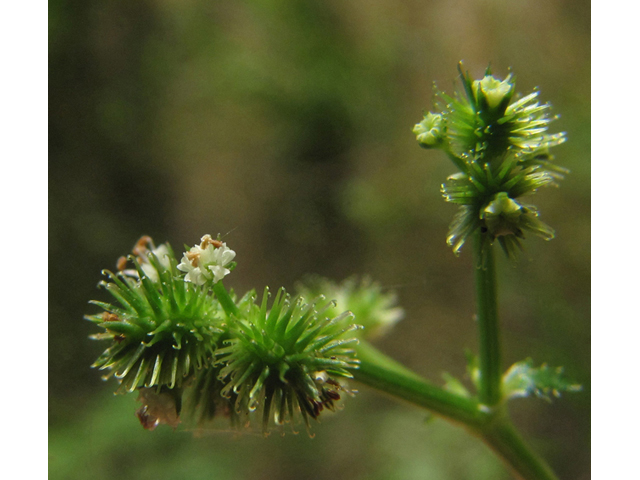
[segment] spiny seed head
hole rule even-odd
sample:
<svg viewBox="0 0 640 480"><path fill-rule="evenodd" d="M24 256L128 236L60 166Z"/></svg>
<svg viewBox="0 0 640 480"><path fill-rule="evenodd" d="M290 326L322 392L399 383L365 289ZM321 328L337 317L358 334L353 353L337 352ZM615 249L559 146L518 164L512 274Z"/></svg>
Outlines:
<svg viewBox="0 0 640 480"><path fill-rule="evenodd" d="M351 315L348 311L332 320L315 310L316 303L305 304L301 297L291 298L283 289L279 290L270 308L267 307L268 289L265 290L261 304L253 303L245 318L238 319L230 326L227 346L216 350L217 363L220 367L218 379L225 386L219 391L233 406L235 416L249 420L251 411L261 410L262 430L267 433L271 421L280 426L301 416L309 429L309 418L317 418L324 407L333 410L343 388L338 379L351 377L350 369L357 368L359 362L352 347L357 343L357 339L347 334L360 327L355 325L341 326L342 319Z"/></svg>
<svg viewBox="0 0 640 480"><path fill-rule="evenodd" d="M361 327L352 323L353 316L349 311L330 319L326 313L335 305L320 297L308 304L300 297L292 298L281 288L269 309L267 288L261 303L257 305L255 290L238 299L232 290L228 292L219 280L234 266L234 253L222 242L205 235L200 243L185 253L180 265L168 243L156 247L150 237L143 237L135 244L133 255L117 260L118 273L104 271L109 280L100 283L115 299L112 303L93 301L103 311L86 317L104 330L92 337L112 342L92 366L108 371L106 377L115 376L120 383L117 393L138 391L141 405L136 414L144 428L152 430L162 423L176 428L183 421L200 428L215 417L228 417L233 427L247 425L257 409L261 411L263 432L267 433L270 422L282 425L301 416L309 430L311 418L317 419L322 410L335 408L343 392L350 393L338 380L352 377L350 372L359 365L353 347L358 341L353 333Z"/></svg>
<svg viewBox="0 0 640 480"><path fill-rule="evenodd" d="M114 376L120 381L119 393L130 392L142 387L180 387L185 379L212 358L216 340L220 336L223 314L219 302L200 287L185 282L177 267L177 261L169 244L154 249L142 252L138 250L139 257L130 257L134 270L124 270L117 274L105 270L108 280L100 283L114 298L114 303L92 301L104 312L84 317L105 330L93 336L94 339L112 341L110 345L92 366L108 371L104 379ZM161 259L156 253L164 254Z"/></svg>
<svg viewBox="0 0 640 480"><path fill-rule="evenodd" d="M438 131L445 133L439 142L430 141L432 145L444 150L460 172L449 177L440 189L446 201L458 204L460 208L451 225L447 241L457 254L469 237L479 231L484 236L482 242L488 246L497 239L510 259L515 260L515 254L522 246L523 231L527 230L547 240L553 238L553 230L538 219L535 207L522 205L518 199L522 196L534 193L543 186L556 184L568 170L553 165L549 149L566 141L565 133L547 134L548 126L556 117L550 115L550 104L539 104L537 91L523 97L515 96L515 81L510 73L504 80L494 77L489 68L481 80L473 80L460 64L459 70L464 92L450 96L442 92L436 92L436 105L441 110ZM414 129L414 133L425 136L426 126L422 129ZM424 147L424 138L417 139Z"/></svg>

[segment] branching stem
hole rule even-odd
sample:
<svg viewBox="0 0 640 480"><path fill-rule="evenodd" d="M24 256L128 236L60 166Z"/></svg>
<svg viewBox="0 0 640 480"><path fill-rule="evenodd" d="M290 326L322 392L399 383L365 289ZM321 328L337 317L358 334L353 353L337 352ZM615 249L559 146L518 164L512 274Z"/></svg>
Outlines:
<svg viewBox="0 0 640 480"><path fill-rule="evenodd" d="M358 369L352 372L357 381L424 408L455 422L471 426L479 426L487 420L486 415L480 410L477 402L451 393L428 382L410 370L383 354L365 341L361 341L357 349L358 357L361 362Z"/></svg>
<svg viewBox="0 0 640 480"><path fill-rule="evenodd" d="M399 363L387 356L365 341L361 341L357 349L360 364L358 369L351 370L356 381L425 409L459 425L463 426L472 434L485 442L511 469L521 480L558 480L548 465L527 446L512 425L503 406L489 408L473 398L467 398L452 393L430 383Z"/></svg>

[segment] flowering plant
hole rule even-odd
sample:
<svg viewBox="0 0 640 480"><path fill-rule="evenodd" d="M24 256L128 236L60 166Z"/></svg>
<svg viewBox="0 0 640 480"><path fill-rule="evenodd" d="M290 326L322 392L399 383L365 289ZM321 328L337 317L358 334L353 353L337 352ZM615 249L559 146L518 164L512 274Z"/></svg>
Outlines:
<svg viewBox="0 0 640 480"><path fill-rule="evenodd" d="M568 171L555 165L549 150L565 141L565 133L548 134L550 105L537 102L538 91L519 98L512 75L500 81L488 68L483 78L475 81L459 67L463 91L452 96L436 91L437 113L428 112L413 130L421 147L442 150L459 170L440 187L445 200L460 206L446 239L456 254L470 240L474 245L479 352L468 356L468 371L475 391L449 374L443 387L430 383L375 348L369 341L386 333L404 316L393 292L386 292L369 279L351 279L338 283L314 276L299 284L294 298L281 287L271 302L265 287L260 301L254 289L241 296L222 284L236 266L236 253L221 240L204 234L199 243L182 253L180 263L169 244L155 245L150 237L141 237L129 255L118 260L118 273L104 271L107 280L100 284L114 298L112 302L93 301L102 311L85 317L103 330L92 338L111 342L93 365L118 381L117 394L137 391L142 405L136 414L144 428L151 430L164 423L174 428L185 422L200 428L223 417L238 429L257 424L264 434L288 424L294 432L299 419L308 431L324 410L335 410L345 396L355 393L347 383L354 380L409 402L463 426L484 440L523 480L557 479L547 464L530 450L511 424L506 406L509 399L532 395L548 399L581 387L565 379L561 368L536 367L530 358L502 370L493 245L498 243L513 262L527 232L551 240L555 232L538 218L537 208L521 200L541 187L557 183Z"/></svg>

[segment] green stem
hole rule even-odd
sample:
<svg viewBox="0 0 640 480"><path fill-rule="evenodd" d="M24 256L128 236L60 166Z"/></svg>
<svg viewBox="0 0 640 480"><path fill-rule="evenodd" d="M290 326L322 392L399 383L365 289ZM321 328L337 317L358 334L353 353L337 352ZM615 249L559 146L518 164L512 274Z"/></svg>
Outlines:
<svg viewBox="0 0 640 480"><path fill-rule="evenodd" d="M365 341L361 341L357 348L357 352L360 363L359 367L352 371L354 379L364 384L427 409L452 421L470 426L480 426L486 421L487 415L479 409L478 403L470 399L451 393L429 383L418 375L376 349Z"/></svg>
<svg viewBox="0 0 640 480"><path fill-rule="evenodd" d="M465 426L468 431L484 441L515 473L521 480L558 480L547 464L530 449L515 430L503 408L488 409L473 399L463 397L451 393L431 384L401 364L387 356L365 341L361 341L357 348L360 364L358 368L352 371L355 380L359 382L428 410L453 422Z"/></svg>
<svg viewBox="0 0 640 480"><path fill-rule="evenodd" d="M494 255L492 245L485 241L482 233L478 233L474 239L474 260L476 287L477 317L479 331L479 355L480 383L479 394L481 402L492 407L500 402L502 397L501 388L502 375L500 346L499 339L499 325L497 311L497 292Z"/></svg>
<svg viewBox="0 0 640 480"><path fill-rule="evenodd" d="M535 454L525 443L508 419L507 417L495 422L484 428L480 436L486 444L492 448L514 472L518 477L524 480L558 480L558 478L553 472L546 462Z"/></svg>

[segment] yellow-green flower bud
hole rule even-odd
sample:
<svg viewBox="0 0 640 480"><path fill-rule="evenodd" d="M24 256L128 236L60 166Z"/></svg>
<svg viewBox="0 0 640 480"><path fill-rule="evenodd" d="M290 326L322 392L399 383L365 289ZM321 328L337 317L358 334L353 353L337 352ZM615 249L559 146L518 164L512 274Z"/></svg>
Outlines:
<svg viewBox="0 0 640 480"><path fill-rule="evenodd" d="M534 206L521 204L508 196L507 192L500 192L493 197L491 202L481 210L480 217L483 222L491 241L498 240L510 259L515 260L515 253L522 248L521 241L524 237L524 232L528 231L546 240L551 240L554 236L553 229L538 219L538 214Z"/></svg>
<svg viewBox="0 0 640 480"><path fill-rule="evenodd" d="M523 213L523 208L519 203L512 199L504 192L497 193L493 200L482 210L481 215L485 222L485 225L489 232L494 238L500 236L513 234L519 237L522 236L522 230L518 227L520 217Z"/></svg>
<svg viewBox="0 0 640 480"><path fill-rule="evenodd" d="M478 104L482 106L483 102L493 111L498 110L503 113L512 97L514 93L514 84L510 82L511 76L510 74L503 82L490 75L486 75L483 79L474 81L472 85L474 95Z"/></svg>
<svg viewBox="0 0 640 480"><path fill-rule="evenodd" d="M438 148L442 145L444 137L444 127L442 115L438 114L429 113L425 115L423 120L414 126L413 132L416 136L418 141L423 148Z"/></svg>

